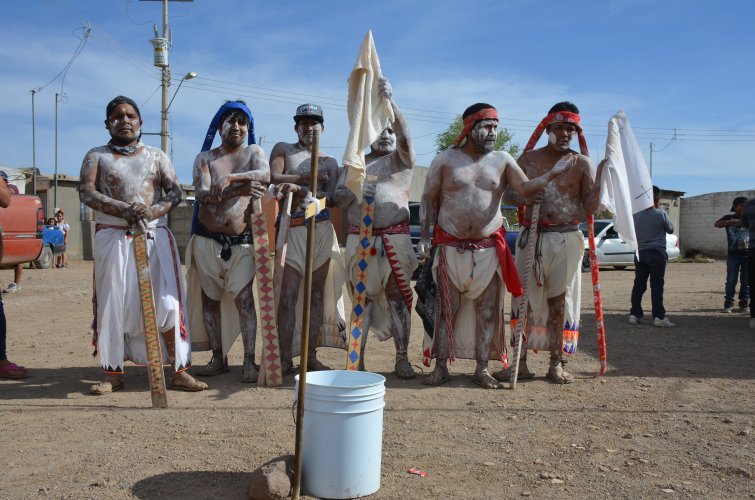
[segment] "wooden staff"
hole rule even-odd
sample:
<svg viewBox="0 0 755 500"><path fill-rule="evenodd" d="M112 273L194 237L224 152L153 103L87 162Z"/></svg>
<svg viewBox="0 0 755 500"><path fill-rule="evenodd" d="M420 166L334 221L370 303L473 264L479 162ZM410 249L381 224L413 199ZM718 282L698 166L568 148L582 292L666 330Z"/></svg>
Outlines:
<svg viewBox="0 0 755 500"><path fill-rule="evenodd" d="M524 273L522 285L524 292L519 303L517 323L516 328L517 342L516 357L513 370L510 375L510 387L512 390L516 388L524 328L527 317L529 289L529 284L532 272L532 264L535 256L538 224L540 204L536 202L533 206L527 244L525 266L526 272Z"/></svg>
<svg viewBox="0 0 755 500"><path fill-rule="evenodd" d="M589 256L593 288L593 292L595 315L600 364L600 369L596 376L600 376L604 374L607 368L607 353L605 333L605 329L602 306L602 295L600 285L599 267L595 241L594 228L594 215L587 215Z"/></svg>
<svg viewBox="0 0 755 500"><path fill-rule="evenodd" d="M358 370L359 361L361 357L361 347L364 335L368 333L363 327L367 312L366 302L367 298L367 271L371 254L373 250L372 234L374 219L374 208L375 198L371 196L364 196L360 221L357 252L360 258L356 261L353 272L356 283L354 287L351 322L347 347L347 360L346 369L354 371Z"/></svg>
<svg viewBox="0 0 755 500"><path fill-rule="evenodd" d="M285 198L278 227L278 232L276 241L274 271L274 287L276 314L280 303L280 297L282 286L282 280L286 259L288 234L290 226L290 217L293 193L289 192Z"/></svg>
<svg viewBox="0 0 755 500"><path fill-rule="evenodd" d="M132 237L143 318L145 333L145 342L147 357L148 376L153 408L167 408L166 386L163 371L162 348L161 350L160 334L157 326L156 313L147 245L147 228L145 222L140 220L137 228L133 232Z"/></svg>
<svg viewBox="0 0 755 500"><path fill-rule="evenodd" d="M304 407L310 326L310 316L313 266L316 223L316 214L313 214L308 223L304 289L303 322L300 343L300 363L298 392L295 446L295 473L293 489L293 499L297 500L300 496L302 469L302 451L301 453ZM318 160L319 150L319 132L316 128L313 132L311 158L311 192L315 198L317 194Z"/></svg>
<svg viewBox="0 0 755 500"><path fill-rule="evenodd" d="M273 260L271 254L265 214L263 212L260 199L253 199L250 217L250 227L252 234L255 257L256 277L260 315L259 323L262 340L262 350L260 358L260 369L258 377L258 385L274 387L281 386L282 380L279 341L277 330L275 300L273 285Z"/></svg>

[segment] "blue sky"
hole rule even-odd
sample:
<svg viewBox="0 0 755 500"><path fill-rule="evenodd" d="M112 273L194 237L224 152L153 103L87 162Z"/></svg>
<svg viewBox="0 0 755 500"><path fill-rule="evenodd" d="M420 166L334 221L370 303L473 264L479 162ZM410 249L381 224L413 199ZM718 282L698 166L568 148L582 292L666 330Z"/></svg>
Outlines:
<svg viewBox="0 0 755 500"><path fill-rule="evenodd" d="M345 108L346 81L365 33L371 28L385 76L392 81L394 98L407 117L420 165L429 165L435 153L434 139L465 106L482 101L495 105L516 143L523 145L552 103L568 99L579 105L593 159L604 155L607 121L618 109L625 109L647 158L653 142L653 181L661 187L694 194L755 189L755 98L753 94L755 43L752 30L755 2L744 0L721 2L696 0L508 1L384 1L264 2L256 0L196 0L192 3L169 2L169 21L174 35L169 59L173 76L172 95L182 75L194 70L200 76L183 84L170 109L174 161L181 183L191 183L191 167L213 114L226 99L243 98L255 115L257 135L267 153L277 141L295 142L292 115L298 103L317 102L325 109L325 131L320 145L340 161L348 132ZM152 25L161 25L161 2L129 0L32 0L5 3L0 23L0 166L21 167L32 166L31 90L42 87L35 97L37 167L51 173L55 163L55 93L65 95L58 105L58 172L76 176L87 149L108 142L103 122L105 104L119 93L133 98L141 107L145 132L160 132L160 71L152 65ZM81 48L80 39L88 22L92 34ZM159 136L144 136L146 142L159 147ZM79 47L79 52L63 77L55 78L69 63Z"/></svg>

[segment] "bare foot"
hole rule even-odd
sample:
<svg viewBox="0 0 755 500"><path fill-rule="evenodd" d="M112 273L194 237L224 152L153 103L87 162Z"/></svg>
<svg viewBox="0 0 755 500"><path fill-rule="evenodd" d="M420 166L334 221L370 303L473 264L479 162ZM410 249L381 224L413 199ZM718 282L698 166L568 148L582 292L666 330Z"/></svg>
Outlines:
<svg viewBox="0 0 755 500"><path fill-rule="evenodd" d="M307 368L307 372L316 371L322 371L331 370L331 368L325 365L313 356L308 359Z"/></svg>
<svg viewBox="0 0 755 500"><path fill-rule="evenodd" d="M298 372L297 367L295 367L291 361L281 361L281 371L283 376L285 376L293 374Z"/></svg>
<svg viewBox="0 0 755 500"><path fill-rule="evenodd" d="M473 380L478 385L483 388L488 389L497 389L501 387L497 380L491 376L487 368L478 368L475 372Z"/></svg>
<svg viewBox="0 0 755 500"><path fill-rule="evenodd" d="M207 390L208 386L206 383L197 381L197 380L185 371L174 373L170 383L166 385L169 389L186 391L191 392L197 392Z"/></svg>
<svg viewBox="0 0 755 500"><path fill-rule="evenodd" d="M257 383L259 371L258 368L254 363L252 358L248 359L245 357L244 363L242 369L241 382L246 383Z"/></svg>
<svg viewBox="0 0 755 500"><path fill-rule="evenodd" d="M508 368L502 369L493 373L492 376L497 380L503 382L507 382L511 380L511 372L513 366ZM534 373L529 370L526 365L520 363L517 380L525 380L534 378Z"/></svg>
<svg viewBox="0 0 755 500"><path fill-rule="evenodd" d="M94 395L102 395L109 394L116 391L124 389L123 377L118 375L110 375L101 382L90 387L90 393Z"/></svg>
<svg viewBox="0 0 755 500"><path fill-rule="evenodd" d="M564 370L560 363L550 367L547 374L547 378L553 382L557 384L568 384L574 382L574 376Z"/></svg>
<svg viewBox="0 0 755 500"><path fill-rule="evenodd" d="M199 376L213 376L221 374L226 372L229 370L226 359L221 356L213 355L209 363L203 367L199 367L195 370L195 374Z"/></svg>
<svg viewBox="0 0 755 500"><path fill-rule="evenodd" d="M433 371L429 376L422 380L423 385L427 385L438 386L450 380L449 372L445 364L435 362L437 363Z"/></svg>
<svg viewBox="0 0 755 500"><path fill-rule="evenodd" d="M415 372L406 358L400 358L396 360L395 367L395 372L397 376L401 379L410 379L415 378L417 374Z"/></svg>

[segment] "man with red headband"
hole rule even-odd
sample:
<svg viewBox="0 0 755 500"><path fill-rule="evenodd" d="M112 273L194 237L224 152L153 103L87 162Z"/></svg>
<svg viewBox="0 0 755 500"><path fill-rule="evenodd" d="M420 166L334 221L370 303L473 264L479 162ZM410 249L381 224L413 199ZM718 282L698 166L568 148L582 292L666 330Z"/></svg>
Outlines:
<svg viewBox="0 0 755 500"><path fill-rule="evenodd" d="M546 186L541 196L525 198L509 188L505 195L505 202L518 205L527 205L524 215L524 229L517 238L518 249L524 248L530 235L529 224L534 203L540 204L537 244L538 251L531 270L526 269L525 251L516 252L516 262L519 275L531 272L528 300L529 306L518 378L533 378L526 364L526 349L550 350L550 366L546 377L555 383L561 384L573 382L573 376L564 370L563 352L575 353L579 326L581 274L580 265L584 252L584 237L578 226L586 215L595 213L599 205L600 181L603 163L598 167L597 178L589 159L577 107L569 102L562 102L553 106L533 134L518 163L528 177L545 175L557 168L562 159L572 157L576 159L575 167ZM538 149L533 149L543 132L548 134L548 145ZM572 141L578 136L582 155L570 149ZM505 370L494 375L500 380L508 380L510 374ZM511 311L518 311L519 300L513 299Z"/></svg>
<svg viewBox="0 0 755 500"><path fill-rule="evenodd" d="M500 208L502 195L507 186L524 197L529 197L541 190L553 179L570 169L573 162L569 155L539 178L528 180L513 158L505 151L495 151L498 123L497 111L490 104L478 103L468 108L463 114L464 127L453 148L441 153L433 160L426 179L420 212L422 237L417 250L428 259L431 248L429 238L431 214L437 214L433 242L437 247L433 272L438 287L435 327L431 346L425 349L425 359L437 358L434 370L424 383L437 386L449 380L447 360L451 358L475 359L477 364L473 380L480 386L491 389L501 387L486 368L491 355L501 358L503 351L503 312L504 284L514 296L522 295L522 290L510 252L506 246Z"/></svg>

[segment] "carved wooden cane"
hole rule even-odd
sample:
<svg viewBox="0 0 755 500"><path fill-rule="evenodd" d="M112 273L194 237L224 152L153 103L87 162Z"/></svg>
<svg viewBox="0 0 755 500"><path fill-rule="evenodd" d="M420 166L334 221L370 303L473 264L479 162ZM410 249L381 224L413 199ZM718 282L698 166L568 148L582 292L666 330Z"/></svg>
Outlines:
<svg viewBox="0 0 755 500"><path fill-rule="evenodd" d="M149 383L153 408L167 408L166 386L163 371L163 365L160 335L157 324L155 306L147 244L148 230L144 221L139 221L138 227L133 231L132 237L137 273L145 333L145 341L147 357L147 366Z"/></svg>

